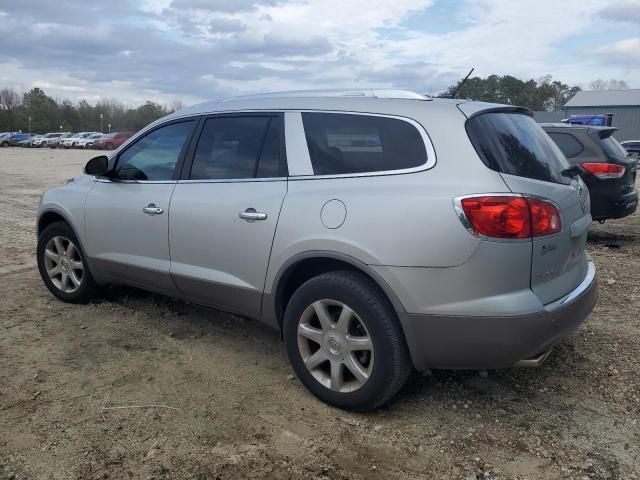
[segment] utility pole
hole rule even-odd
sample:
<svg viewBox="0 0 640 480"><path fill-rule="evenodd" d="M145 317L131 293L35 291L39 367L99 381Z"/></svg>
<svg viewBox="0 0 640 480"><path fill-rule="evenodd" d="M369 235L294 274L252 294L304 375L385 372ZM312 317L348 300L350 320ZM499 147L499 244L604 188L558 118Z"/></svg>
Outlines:
<svg viewBox="0 0 640 480"><path fill-rule="evenodd" d="M103 113L100 113L100 132L103 133Z"/></svg>
<svg viewBox="0 0 640 480"><path fill-rule="evenodd" d="M111 125L109 122L108 127L108 132L110 135L111 131Z"/></svg>
<svg viewBox="0 0 640 480"><path fill-rule="evenodd" d="M31 118L32 120L31 116L28 116L28 133L31 134Z"/></svg>

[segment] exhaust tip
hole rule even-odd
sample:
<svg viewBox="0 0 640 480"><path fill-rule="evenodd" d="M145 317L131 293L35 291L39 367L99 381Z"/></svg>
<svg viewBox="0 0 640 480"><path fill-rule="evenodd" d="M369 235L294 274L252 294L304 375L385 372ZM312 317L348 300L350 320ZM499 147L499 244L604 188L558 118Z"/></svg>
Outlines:
<svg viewBox="0 0 640 480"><path fill-rule="evenodd" d="M521 360L514 365L514 367L519 368L533 368L537 367L543 363L547 358L550 354L552 350L550 349L541 354L536 356L529 359L525 359Z"/></svg>

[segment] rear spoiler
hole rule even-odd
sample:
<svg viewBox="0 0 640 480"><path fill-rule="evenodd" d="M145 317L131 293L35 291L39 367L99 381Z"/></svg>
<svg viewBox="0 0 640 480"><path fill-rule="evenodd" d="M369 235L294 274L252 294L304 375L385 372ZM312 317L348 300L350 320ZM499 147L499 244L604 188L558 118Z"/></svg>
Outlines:
<svg viewBox="0 0 640 480"><path fill-rule="evenodd" d="M471 101L467 101L457 105L458 109L468 118L471 118L477 115L488 113L515 113L522 114L533 117L533 112L527 108L523 107L500 104Z"/></svg>
<svg viewBox="0 0 640 480"><path fill-rule="evenodd" d="M618 130L617 128L613 127L602 127L598 128L592 128L598 136L601 139L605 139L611 136L614 132Z"/></svg>

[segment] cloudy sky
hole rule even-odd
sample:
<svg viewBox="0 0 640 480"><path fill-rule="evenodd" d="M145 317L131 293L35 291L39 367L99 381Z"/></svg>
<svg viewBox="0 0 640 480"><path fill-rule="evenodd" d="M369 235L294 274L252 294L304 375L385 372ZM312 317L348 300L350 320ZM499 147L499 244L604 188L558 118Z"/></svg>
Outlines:
<svg viewBox="0 0 640 480"><path fill-rule="evenodd" d="M421 92L438 93L465 74L473 65L477 75L509 74L528 79L551 73L555 79L584 86L597 77L625 79L631 87L640 88L640 0L155 0L0 0L0 85L26 90L38 85L54 97L95 101L101 98L117 98L133 106L148 100L167 102L177 98L187 103L239 94L295 89L366 86L406 88Z"/></svg>

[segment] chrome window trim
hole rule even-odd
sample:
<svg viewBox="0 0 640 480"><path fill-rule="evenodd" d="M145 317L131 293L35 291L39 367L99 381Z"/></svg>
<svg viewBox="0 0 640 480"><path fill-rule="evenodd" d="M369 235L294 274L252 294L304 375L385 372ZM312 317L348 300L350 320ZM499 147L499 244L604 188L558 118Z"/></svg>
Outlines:
<svg viewBox="0 0 640 480"><path fill-rule="evenodd" d="M437 160L434 146L426 130L420 123L413 119L407 117L389 114L346 111L306 109L296 111L300 117L300 121L302 124L302 113L327 113L378 117L389 118L407 122L417 129L423 141L426 152L427 160L424 164L414 167L403 169L376 171L357 173L318 175L314 174L303 125L302 130L304 149L306 153L304 160L309 162L305 169L313 173L298 175L293 175L290 169L289 175L291 180L330 179L381 176L414 173L429 170L435 166ZM289 132L285 131L285 135Z"/></svg>
<svg viewBox="0 0 640 480"><path fill-rule="evenodd" d="M179 184L190 184L213 183L236 183L259 182L270 182L287 181L287 177L262 177L264 178L246 177L248 178L228 179L185 179L176 181Z"/></svg>
<svg viewBox="0 0 640 480"><path fill-rule="evenodd" d="M562 235L565 228L565 223L562 217L562 211L557 203L547 198L538 195L506 192L499 193L478 193L458 196L453 199L453 205L457 216L467 231L473 236L481 240L497 242L506 242L513 243L532 242L536 239L545 238L552 238ZM462 200L469 198L482 197L482 196L503 197L516 197L537 199L552 204L560 214L561 228L560 232L549 235L539 236L533 236L521 239L516 239L492 237L486 236L475 231L472 226L462 207Z"/></svg>
<svg viewBox="0 0 640 480"><path fill-rule="evenodd" d="M110 183L141 184L173 184L177 183L177 180L160 180L156 181L146 180L112 180L104 177L92 176L93 181L103 183Z"/></svg>

